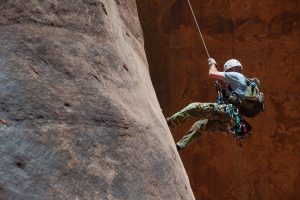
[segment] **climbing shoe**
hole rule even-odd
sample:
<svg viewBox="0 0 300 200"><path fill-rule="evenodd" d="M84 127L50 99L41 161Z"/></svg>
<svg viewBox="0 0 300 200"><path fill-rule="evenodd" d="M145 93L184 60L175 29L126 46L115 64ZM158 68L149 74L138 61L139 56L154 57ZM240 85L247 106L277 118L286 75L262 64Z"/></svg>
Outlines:
<svg viewBox="0 0 300 200"><path fill-rule="evenodd" d="M178 152L182 150L183 149L185 148L180 147L177 143L176 146Z"/></svg>

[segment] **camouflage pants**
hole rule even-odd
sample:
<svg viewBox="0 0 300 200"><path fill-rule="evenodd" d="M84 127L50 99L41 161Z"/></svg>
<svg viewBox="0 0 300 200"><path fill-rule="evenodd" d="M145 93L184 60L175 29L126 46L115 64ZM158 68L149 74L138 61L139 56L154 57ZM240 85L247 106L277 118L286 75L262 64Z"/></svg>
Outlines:
<svg viewBox="0 0 300 200"><path fill-rule="evenodd" d="M178 147L182 149L187 147L187 146L193 139L198 137L202 133L199 131L224 131L228 130L228 123L230 126L234 125L230 117L226 111L227 105L223 104L224 105L219 105L216 103L191 103L180 111L171 116L167 120L169 126L178 126L185 121L193 117L201 118L197 122L196 121L187 133L177 144Z"/></svg>

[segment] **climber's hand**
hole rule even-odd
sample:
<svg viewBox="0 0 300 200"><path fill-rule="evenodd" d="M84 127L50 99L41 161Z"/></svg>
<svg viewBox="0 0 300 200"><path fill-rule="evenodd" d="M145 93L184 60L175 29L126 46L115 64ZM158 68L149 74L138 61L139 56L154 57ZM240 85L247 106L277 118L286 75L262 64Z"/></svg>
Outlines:
<svg viewBox="0 0 300 200"><path fill-rule="evenodd" d="M217 61L216 63L215 59L211 58L208 59L208 64L209 66L213 65L213 64L217 66Z"/></svg>

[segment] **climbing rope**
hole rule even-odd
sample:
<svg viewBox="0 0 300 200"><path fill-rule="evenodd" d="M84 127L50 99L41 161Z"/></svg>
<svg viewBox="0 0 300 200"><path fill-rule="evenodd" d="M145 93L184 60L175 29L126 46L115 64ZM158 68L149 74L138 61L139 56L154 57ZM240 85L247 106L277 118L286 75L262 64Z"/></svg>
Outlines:
<svg viewBox="0 0 300 200"><path fill-rule="evenodd" d="M235 157L237 158L236 163L237 172L239 184L242 190L244 195L246 194L246 190L242 180L241 173L241 166L240 168L241 157L237 148L235 152L235 149L233 143L233 141L229 138L231 144L232 150L234 155L238 155ZM237 126L235 128L237 129L232 131L240 134L241 133L240 122L240 118L237 112L231 107L228 110L227 108L227 113L231 115L231 116L234 120ZM201 38L208 57L209 59L210 57L203 37L197 20L192 7L190 0L187 0L196 25ZM220 91L218 91L218 104L220 104L223 100ZM218 81L216 81L216 85L218 88L219 84ZM229 4L231 13L232 13L231 4L230 6ZM231 53L232 55L233 53L233 48ZM237 139L237 143L239 141L238 137ZM229 129L230 131L230 127L228 127Z"/></svg>
<svg viewBox="0 0 300 200"><path fill-rule="evenodd" d="M247 196L247 190L245 185L245 181L243 177L242 176L242 165L241 167L242 162L245 162L243 155L242 157L240 151L244 148L239 148L237 147L242 147L242 144L240 139L236 138L237 145L234 145L234 138L229 138L232 148L233 155L235 155L236 160L236 164L238 180L242 195L246 200ZM232 58L234 53L234 49L235 37L234 32L232 32L232 43L231 56ZM231 17L233 12L233 11L231 2L229 0L229 6ZM248 162L247 164L249 164Z"/></svg>
<svg viewBox="0 0 300 200"><path fill-rule="evenodd" d="M203 37L199 26L198 23L198 22L194 13L192 6L190 2L190 0L187 0L193 16L195 22L199 33L201 38L207 54L208 58L210 58L209 52L208 51Z"/></svg>
<svg viewBox="0 0 300 200"><path fill-rule="evenodd" d="M237 173L239 184L241 188L243 195L247 195L246 194L246 189L241 176L241 168L240 164L242 160L238 149L235 150L233 143L233 141L229 138L231 145L234 156L235 154L236 160L236 165ZM227 107L227 112L234 120L236 124L236 126L233 131L237 135L235 136L240 136L241 132L241 125L240 127L241 120L240 116L239 116L237 111L234 110L232 106L228 108ZM195 22L199 33L201 38L208 57L209 59L210 57L206 45L199 26L190 1L191 0L187 0L193 16ZM221 104L223 100L221 94L219 90L218 92L218 104ZM239 137L237 137L237 142L240 147L241 145ZM216 81L216 85L218 88L219 84L218 81ZM231 4L230 6L229 4L231 13L232 13ZM231 53L232 55L233 53L233 48ZM232 130L229 128L231 127L228 127L231 132ZM245 197L246 198L248 196L245 196Z"/></svg>

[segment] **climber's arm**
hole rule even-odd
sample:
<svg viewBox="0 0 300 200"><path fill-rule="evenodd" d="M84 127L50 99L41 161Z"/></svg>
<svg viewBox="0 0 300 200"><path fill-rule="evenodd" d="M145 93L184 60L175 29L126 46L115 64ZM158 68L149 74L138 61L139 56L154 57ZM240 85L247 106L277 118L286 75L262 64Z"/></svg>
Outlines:
<svg viewBox="0 0 300 200"><path fill-rule="evenodd" d="M210 58L209 60L208 58L209 68L210 66L208 75L211 79L212 78L216 79L221 80L223 81L225 77L225 73L223 72L218 71L216 67L216 61L214 59Z"/></svg>

